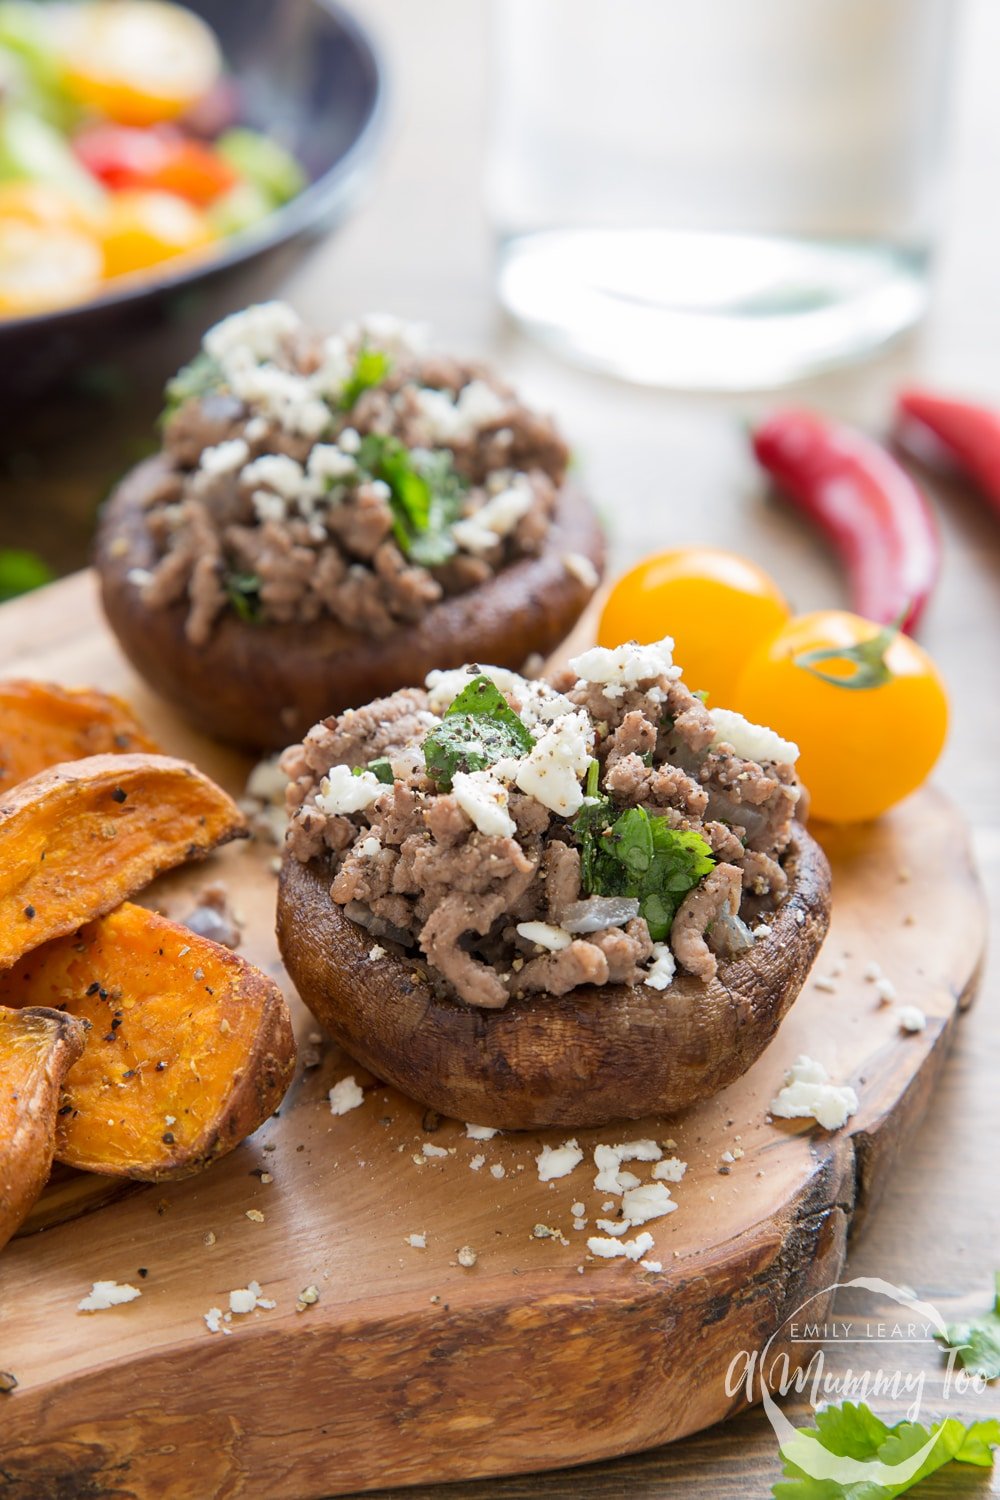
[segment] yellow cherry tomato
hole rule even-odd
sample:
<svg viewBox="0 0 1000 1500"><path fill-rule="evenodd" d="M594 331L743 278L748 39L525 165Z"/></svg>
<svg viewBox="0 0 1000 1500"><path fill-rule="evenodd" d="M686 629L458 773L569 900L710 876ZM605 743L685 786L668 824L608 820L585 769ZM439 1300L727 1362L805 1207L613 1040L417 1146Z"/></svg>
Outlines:
<svg viewBox="0 0 1000 1500"><path fill-rule="evenodd" d="M0 316L26 316L84 300L98 291L103 271L103 257L90 214L73 198L42 185L19 182L0 185Z"/></svg>
<svg viewBox="0 0 1000 1500"><path fill-rule="evenodd" d="M656 554L643 560L616 582L605 604L598 630L598 643L611 648L631 639L644 643L674 637L674 656L690 688L705 691L714 706L730 706L738 677L751 650L788 620L790 609L774 582L754 563L735 554L708 547L690 547Z"/></svg>
<svg viewBox="0 0 1000 1500"><path fill-rule="evenodd" d="M57 14L56 43L60 54L65 88L78 102L100 115L122 124L148 125L177 118L209 91L221 72L220 51L213 32L201 18L186 9L163 0L87 0L83 3L62 8Z"/></svg>
<svg viewBox="0 0 1000 1500"><path fill-rule="evenodd" d="M146 269L180 256L202 252L214 243L216 236L206 216L191 204L172 194L157 192L130 191L111 195L102 238L106 275L112 277Z"/></svg>
<svg viewBox="0 0 1000 1500"><path fill-rule="evenodd" d="M944 684L930 656L910 638L844 611L823 611L794 618L754 651L740 679L734 706L749 719L771 727L800 746L799 774L809 793L811 815L834 823L853 823L876 818L924 783L943 749L948 725L948 700Z"/></svg>

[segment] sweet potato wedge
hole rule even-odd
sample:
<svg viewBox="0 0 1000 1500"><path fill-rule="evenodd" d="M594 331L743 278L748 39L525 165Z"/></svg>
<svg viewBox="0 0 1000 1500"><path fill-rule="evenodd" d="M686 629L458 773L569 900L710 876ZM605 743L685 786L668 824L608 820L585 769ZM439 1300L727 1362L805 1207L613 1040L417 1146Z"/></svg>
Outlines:
<svg viewBox="0 0 1000 1500"><path fill-rule="evenodd" d="M53 1010L33 1007L14 1010L0 1007L0 1249L12 1236L40 1194L50 1171L54 1153L61 1087L66 1074L83 1052L86 1027L82 1022Z"/></svg>
<svg viewBox="0 0 1000 1500"><path fill-rule="evenodd" d="M657 1114L672 1115L714 1094L743 1074L766 1048L803 985L830 921L830 869L821 848L798 824L784 863L789 885L788 899L769 920L771 934L742 956L722 962L717 977L706 983L681 973L663 993L640 985L581 986L561 996L539 995L513 1000L502 1010L480 1010L443 995L420 958L385 939L383 955L373 960L371 936L329 898L330 872L320 859L304 865L286 852L279 883L278 940L287 970L303 1001L333 1038L375 1075L443 1114L503 1129L592 1126Z"/></svg>
<svg viewBox="0 0 1000 1500"><path fill-rule="evenodd" d="M44 945L0 977L0 1005L43 1004L64 1007L71 1016L91 1022L83 1054L66 1079L64 1099L72 1108L59 1117L56 1156L62 1163L88 1171L154 1181L188 1176L235 1147L276 1109L286 1091L294 1067L295 1047L287 1006L280 990L269 978L236 954L142 907L127 903L72 935Z"/></svg>
<svg viewBox="0 0 1000 1500"><path fill-rule="evenodd" d="M99 754L157 753L159 748L122 700L95 688L69 688L41 681L14 679L0 682L0 795L12 786L53 765Z"/></svg>
<svg viewBox="0 0 1000 1500"><path fill-rule="evenodd" d="M245 819L229 796L192 765L165 756L140 754L95 756L49 769L11 789L0 801L0 971L32 949L107 912L165 870L201 856L234 837L246 835Z"/></svg>

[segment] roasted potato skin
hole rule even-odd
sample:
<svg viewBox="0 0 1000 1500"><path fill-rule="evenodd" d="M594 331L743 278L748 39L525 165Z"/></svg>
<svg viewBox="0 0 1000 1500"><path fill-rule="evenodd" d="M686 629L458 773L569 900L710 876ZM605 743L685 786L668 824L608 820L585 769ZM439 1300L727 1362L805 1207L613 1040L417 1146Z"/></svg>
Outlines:
<svg viewBox="0 0 1000 1500"><path fill-rule="evenodd" d="M28 1007L17 1011L0 1008L0 1243L1 1249L21 1224L46 1183L53 1160L61 1089L67 1072L82 1054L86 1032L85 1023L50 1008Z"/></svg>
<svg viewBox="0 0 1000 1500"><path fill-rule="evenodd" d="M230 613L221 619L206 646L193 646L185 637L186 602L154 611L143 604L138 587L127 579L132 568L150 569L157 559L144 521L145 503L169 465L161 454L139 464L124 478L107 503L98 532L95 558L106 616L127 658L148 683L207 735L255 750L277 750L300 738L319 720L423 680L430 669L457 667L473 659L519 669L532 653L549 654L569 633L591 598L592 589L566 568L563 559L570 553L585 555L601 573L605 558L604 537L594 512L579 490L567 484L561 491L555 518L541 554L514 562L486 584L437 604L419 621L381 640L349 630L330 618L311 625L249 625Z"/></svg>
<svg viewBox="0 0 1000 1500"><path fill-rule="evenodd" d="M827 931L830 914L830 871L823 850L798 824L785 863L790 897L770 921L772 933L741 958L721 963L718 978L706 984L680 974L666 993L640 986L581 987L561 997L538 996L512 1001L503 1011L472 1008L442 996L428 978L424 961L397 949L374 961L369 958L373 938L329 899L329 867L317 859L305 866L286 853L279 883L277 936L285 965L304 1002L330 1034L366 1068L420 1102L454 1118L504 1129L595 1126L654 1114L671 1115L713 1095L744 1073L765 1049L802 986Z"/></svg>

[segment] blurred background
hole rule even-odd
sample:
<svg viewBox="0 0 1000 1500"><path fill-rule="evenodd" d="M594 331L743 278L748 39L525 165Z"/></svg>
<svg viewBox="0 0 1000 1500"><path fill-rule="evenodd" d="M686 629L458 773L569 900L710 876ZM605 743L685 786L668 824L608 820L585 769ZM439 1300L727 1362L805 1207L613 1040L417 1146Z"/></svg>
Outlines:
<svg viewBox="0 0 1000 1500"><path fill-rule="evenodd" d="M278 289L310 319L330 327L364 309L383 309L431 322L442 345L493 357L568 428L598 503L619 510L622 494L642 492L650 506L686 494L670 540L696 528L700 490L747 483L738 425L719 425L720 411L743 417L763 399L747 391L812 375L801 396L877 421L901 372L931 371L936 383L991 394L998 225L993 187L999 113L990 61L1000 41L1000 16L988 0L817 0L806 12L792 0L712 0L696 9L673 0L545 0L361 1L353 11L382 59L378 69L363 36L314 0L215 0L197 5L219 38L235 86L217 105L225 128L253 123L314 183L237 241L219 239L209 255L237 265L222 276L192 278L166 261L98 290L105 311L0 320L3 408L0 448L0 545L36 550L57 574L84 565L95 508L117 474L154 445L163 379L193 352L202 328L221 312ZM550 357L546 345L590 367L647 383L641 390ZM169 296L149 302L148 287L164 277L180 281ZM197 122L211 146L218 122ZM192 38L179 36L175 48L190 59Z"/></svg>

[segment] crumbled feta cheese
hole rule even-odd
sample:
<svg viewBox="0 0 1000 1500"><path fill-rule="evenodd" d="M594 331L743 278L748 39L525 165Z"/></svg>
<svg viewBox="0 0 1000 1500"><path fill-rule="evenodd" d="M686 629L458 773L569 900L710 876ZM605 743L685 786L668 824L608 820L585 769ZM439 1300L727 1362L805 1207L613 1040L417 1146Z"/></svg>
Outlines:
<svg viewBox="0 0 1000 1500"><path fill-rule="evenodd" d="M639 1263L642 1268L653 1273L661 1273L663 1268L661 1261L642 1259Z"/></svg>
<svg viewBox="0 0 1000 1500"><path fill-rule="evenodd" d="M871 960L866 965L863 973L863 977L866 982L873 983L882 977L882 971L881 966L876 960Z"/></svg>
<svg viewBox="0 0 1000 1500"><path fill-rule="evenodd" d="M620 1161L631 1161L654 1162L658 1161L662 1155L661 1147L652 1139L640 1139L634 1141L616 1144L614 1150Z"/></svg>
<svg viewBox="0 0 1000 1500"><path fill-rule="evenodd" d="M907 1033L918 1033L923 1031L927 1024L927 1018L923 1011L915 1005L905 1005L900 1007L897 1013L897 1017L900 1028Z"/></svg>
<svg viewBox="0 0 1000 1500"><path fill-rule="evenodd" d="M264 487L288 501L295 500L303 490L305 483L305 472L300 464L288 455L280 454L266 454L257 458L243 468L241 478L246 485Z"/></svg>
<svg viewBox="0 0 1000 1500"><path fill-rule="evenodd" d="M352 427L347 427L341 432L338 441L338 445L343 452L354 457L360 451L361 443L360 434Z"/></svg>
<svg viewBox="0 0 1000 1500"><path fill-rule="evenodd" d="M880 977L875 982L875 990L881 1004L888 1004L894 1002L897 998L897 991L895 986L892 981L885 977Z"/></svg>
<svg viewBox="0 0 1000 1500"><path fill-rule="evenodd" d="M457 1258L458 1264L464 1268L471 1268L476 1265L478 1258L477 1252L470 1246L467 1245L460 1248L457 1252Z"/></svg>
<svg viewBox="0 0 1000 1500"><path fill-rule="evenodd" d="M280 754L260 761L252 769L246 782L246 794L265 802L284 803L285 794L288 784L288 777L279 766Z"/></svg>
<svg viewBox="0 0 1000 1500"><path fill-rule="evenodd" d="M837 989L837 985L835 979L831 976L819 976L814 981L814 987L818 990L828 993L836 993Z"/></svg>
<svg viewBox="0 0 1000 1500"><path fill-rule="evenodd" d="M583 1159L584 1154L575 1140L570 1140L558 1147L543 1146L541 1151L536 1157L539 1180L543 1182L564 1177L570 1174Z"/></svg>
<svg viewBox="0 0 1000 1500"><path fill-rule="evenodd" d="M331 1113L335 1116L340 1116L361 1105L364 1101L363 1091L356 1081L353 1075L348 1075L332 1087L329 1091L329 1100Z"/></svg>
<svg viewBox="0 0 1000 1500"><path fill-rule="evenodd" d="M451 529L453 538L459 547L468 552L478 554L487 552L502 538L510 534L534 503L534 491L529 478L519 474L509 486L490 498L473 514L454 523Z"/></svg>
<svg viewBox="0 0 1000 1500"><path fill-rule="evenodd" d="M506 1174L504 1166L501 1164L493 1164L490 1168L490 1173L492 1177L498 1180L503 1179Z"/></svg>
<svg viewBox="0 0 1000 1500"><path fill-rule="evenodd" d="M618 1181L618 1175L621 1165L621 1159L613 1147L605 1145L597 1145L594 1151L594 1161L598 1170L594 1180L594 1186L597 1191L620 1195L623 1190Z"/></svg>
<svg viewBox="0 0 1000 1500"><path fill-rule="evenodd" d="M721 1154L720 1159L721 1162L727 1164L733 1164L737 1159L731 1151L727 1150Z"/></svg>
<svg viewBox="0 0 1000 1500"><path fill-rule="evenodd" d="M664 1216L674 1211L678 1205L672 1200L669 1188L662 1182L651 1182L625 1190L622 1201L622 1214L633 1225L640 1225L650 1220Z"/></svg>
<svg viewBox="0 0 1000 1500"><path fill-rule="evenodd" d="M643 972L642 984L661 991L669 987L675 976L676 970L676 961L668 943L653 943L651 958L648 966Z"/></svg>
<svg viewBox="0 0 1000 1500"><path fill-rule="evenodd" d="M203 1316L206 1324L210 1332L217 1333L230 1334L231 1330L223 1325L222 1320L223 1316L221 1308L213 1307L208 1310Z"/></svg>
<svg viewBox="0 0 1000 1500"><path fill-rule="evenodd" d="M671 637L664 637L661 641L648 644L628 643L613 649L597 646L571 659L569 664L580 680L601 684L613 690L605 696L618 697L624 688L664 676L673 681L680 677L680 668L674 666L672 654L674 643Z"/></svg>
<svg viewBox="0 0 1000 1500"><path fill-rule="evenodd" d="M562 559L565 570L586 588L594 590L601 579L597 569L591 560L583 554L575 552L565 553Z"/></svg>
<svg viewBox="0 0 1000 1500"><path fill-rule="evenodd" d="M752 929L752 936L756 939L761 940L771 936L771 927L765 923L760 923Z"/></svg>
<svg viewBox="0 0 1000 1500"><path fill-rule="evenodd" d="M311 449L307 462L307 473L316 480L336 484L352 478L357 472L357 465L355 459L338 445L317 443Z"/></svg>
<svg viewBox="0 0 1000 1500"><path fill-rule="evenodd" d="M287 303L274 300L264 303L254 304L223 319L204 335L203 346L209 356L225 367L234 356L247 355L258 361L272 360L278 354L285 339L300 327L300 317Z"/></svg>
<svg viewBox="0 0 1000 1500"><path fill-rule="evenodd" d="M423 1142L421 1148L424 1156L430 1158L446 1158L449 1154L448 1149L429 1142Z"/></svg>
<svg viewBox="0 0 1000 1500"><path fill-rule="evenodd" d="M612 1238L590 1237L587 1241L588 1250L594 1255L601 1258L624 1257L638 1262L654 1244L652 1234L644 1232L631 1241L624 1241Z"/></svg>
<svg viewBox="0 0 1000 1500"><path fill-rule="evenodd" d="M339 332L327 336L323 342L320 363L309 377L309 385L318 395L339 404L345 383L350 379L354 366L354 358L347 339Z"/></svg>
<svg viewBox="0 0 1000 1500"><path fill-rule="evenodd" d="M478 1140L488 1140L497 1135L498 1131L496 1128L468 1123L466 1125L466 1134L469 1139Z"/></svg>
<svg viewBox="0 0 1000 1500"><path fill-rule="evenodd" d="M376 311L365 314L355 326L345 329L345 336L351 344L372 345L398 358L420 353L427 347L429 332L427 325L421 322L408 321L390 313Z"/></svg>
<svg viewBox="0 0 1000 1500"><path fill-rule="evenodd" d="M624 1236L631 1226L629 1220L625 1219L619 1220L612 1220L601 1218L596 1220L596 1227L612 1237L619 1238Z"/></svg>
<svg viewBox="0 0 1000 1500"><path fill-rule="evenodd" d="M200 456L199 467L202 472L214 476L225 474L242 468L249 458L250 450L246 441L240 437L204 448Z"/></svg>
<svg viewBox="0 0 1000 1500"><path fill-rule="evenodd" d="M320 783L320 788L315 797L316 804L320 811L328 815L350 814L365 809L370 806L385 788L372 772L364 771L355 776L346 765L334 765Z"/></svg>
<svg viewBox="0 0 1000 1500"><path fill-rule="evenodd" d="M271 522L280 522L287 516L287 505L285 500L280 496L269 491L257 490L251 495L251 501L256 518L262 525Z"/></svg>
<svg viewBox="0 0 1000 1500"><path fill-rule="evenodd" d="M572 1226L575 1231L581 1231L587 1226L588 1220L584 1215L577 1215L573 1217Z"/></svg>
<svg viewBox="0 0 1000 1500"><path fill-rule="evenodd" d="M438 444L448 444L472 439L481 427L499 417L506 407L502 399L485 381L475 380L464 386L454 401L448 392L432 388L422 388L414 393L414 404L426 422L431 442Z"/></svg>
<svg viewBox="0 0 1000 1500"><path fill-rule="evenodd" d="M357 847L357 851L362 857L369 858L374 858L381 850L381 845L377 837L373 835L369 835L363 839Z"/></svg>
<svg viewBox="0 0 1000 1500"><path fill-rule="evenodd" d="M426 1249L426 1235L413 1233L407 1236L407 1243L413 1248L422 1249Z"/></svg>
<svg viewBox="0 0 1000 1500"><path fill-rule="evenodd" d="M126 581L133 586L140 588L144 587L151 582L153 575L150 570L138 567L133 567L128 570L126 574Z"/></svg>
<svg viewBox="0 0 1000 1500"><path fill-rule="evenodd" d="M235 1314L242 1315L252 1312L256 1307L257 1299L255 1293L248 1288L231 1290L229 1297L230 1311Z"/></svg>
<svg viewBox="0 0 1000 1500"><path fill-rule="evenodd" d="M466 773L457 771L453 777L452 790L456 801L478 830L488 836L510 837L516 832L516 824L508 812L508 794L505 787L487 770Z"/></svg>
<svg viewBox="0 0 1000 1500"><path fill-rule="evenodd" d="M530 921L516 924L516 932L528 941L551 951L561 951L570 945L573 940L572 935L560 926L541 921Z"/></svg>
<svg viewBox="0 0 1000 1500"><path fill-rule="evenodd" d="M752 723L741 714L727 709L716 708L708 711L714 727L712 745L728 744L740 758L761 763L794 764L799 755L799 748L795 743L784 739L769 728Z"/></svg>
<svg viewBox="0 0 1000 1500"><path fill-rule="evenodd" d="M86 1312L104 1310L133 1301L141 1296L141 1291L129 1284L120 1284L113 1280L104 1280L93 1283L91 1292L78 1303L78 1310Z"/></svg>
<svg viewBox="0 0 1000 1500"><path fill-rule="evenodd" d="M682 1180L687 1169L687 1163L677 1157L673 1156L659 1162L653 1166L651 1176L657 1180L676 1183Z"/></svg>
<svg viewBox="0 0 1000 1500"><path fill-rule="evenodd" d="M586 1210L586 1206L581 1200L571 1205L570 1213L575 1217L579 1217L585 1214Z"/></svg>
<svg viewBox="0 0 1000 1500"><path fill-rule="evenodd" d="M584 796L581 782L587 772L594 744L594 729L588 714L574 713L561 716L540 737L527 757L520 762L515 780L518 788L563 817L573 816L582 805Z"/></svg>
<svg viewBox="0 0 1000 1500"><path fill-rule="evenodd" d="M308 379L270 364L241 364L226 366L227 380L234 394L246 405L254 408L290 433L315 440L325 433L331 421L331 411L324 401L313 392Z"/></svg>
<svg viewBox="0 0 1000 1500"><path fill-rule="evenodd" d="M526 680L518 674L505 668L491 665L477 665L447 670L432 670L425 679L429 707L434 714L443 714L462 690L467 686L474 676L486 676L503 693L513 690L519 695L530 686Z"/></svg>
<svg viewBox="0 0 1000 1500"><path fill-rule="evenodd" d="M625 1170L620 1170L617 1175L617 1180L620 1190L624 1192L629 1189L639 1186L641 1179L633 1173Z"/></svg>
<svg viewBox="0 0 1000 1500"><path fill-rule="evenodd" d="M379 944L374 944L370 949L368 955L369 961L374 962L379 960L387 955L384 947Z"/></svg>
<svg viewBox="0 0 1000 1500"><path fill-rule="evenodd" d="M469 1164L470 1169L476 1171L480 1170L486 1161L485 1155L477 1154L470 1159Z"/></svg>
<svg viewBox="0 0 1000 1500"><path fill-rule="evenodd" d="M829 1080L829 1074L823 1065L803 1055L799 1057L786 1076L784 1086L770 1105L771 1114L780 1118L795 1118L812 1117L825 1128L831 1130L840 1128L858 1109L858 1097L853 1087L833 1085Z"/></svg>

